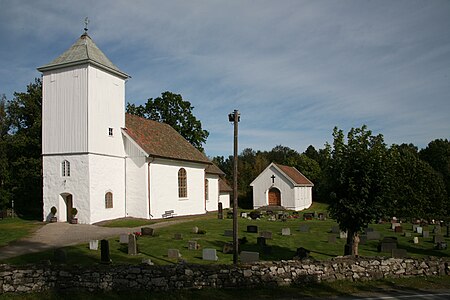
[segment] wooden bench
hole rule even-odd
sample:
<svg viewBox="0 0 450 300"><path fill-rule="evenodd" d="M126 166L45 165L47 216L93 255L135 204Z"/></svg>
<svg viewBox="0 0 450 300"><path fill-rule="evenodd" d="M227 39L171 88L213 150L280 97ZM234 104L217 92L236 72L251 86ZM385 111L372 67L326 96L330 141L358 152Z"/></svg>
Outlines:
<svg viewBox="0 0 450 300"><path fill-rule="evenodd" d="M164 214L162 214L162 218L166 219L167 218L172 218L177 215L174 212L174 210L168 210L167 212L166 210Z"/></svg>

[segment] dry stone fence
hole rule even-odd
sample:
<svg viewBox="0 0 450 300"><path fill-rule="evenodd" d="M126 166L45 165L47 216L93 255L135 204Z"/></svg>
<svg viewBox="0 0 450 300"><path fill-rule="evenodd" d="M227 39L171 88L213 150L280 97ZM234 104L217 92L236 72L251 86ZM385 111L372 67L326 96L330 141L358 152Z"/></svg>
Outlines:
<svg viewBox="0 0 450 300"><path fill-rule="evenodd" d="M280 286L299 285L309 282L344 280L359 281L386 278L441 275L450 276L450 260L446 258L412 259L401 259L377 257L363 258L338 257L327 261L300 260L267 262L258 262L250 264L232 265L195 265L182 263L162 266L140 265L97 265L88 267L56 265L50 264L17 266L5 265L0 265L0 293L17 292L34 292L53 289L101 291L136 289L154 291L161 291L181 289L222 288L231 288L269 286Z"/></svg>

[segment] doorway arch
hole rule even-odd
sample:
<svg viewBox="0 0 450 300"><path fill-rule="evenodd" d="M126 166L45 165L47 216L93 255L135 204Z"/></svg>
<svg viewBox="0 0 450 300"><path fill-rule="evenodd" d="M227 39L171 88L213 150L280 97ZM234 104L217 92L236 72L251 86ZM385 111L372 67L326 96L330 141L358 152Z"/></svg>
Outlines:
<svg viewBox="0 0 450 300"><path fill-rule="evenodd" d="M273 187L269 189L268 196L268 202L269 206L281 206L281 193L279 189L274 187Z"/></svg>
<svg viewBox="0 0 450 300"><path fill-rule="evenodd" d="M73 198L72 194L68 193L64 193L60 195L62 200L60 203L59 216L59 220L63 222L69 222L72 218Z"/></svg>

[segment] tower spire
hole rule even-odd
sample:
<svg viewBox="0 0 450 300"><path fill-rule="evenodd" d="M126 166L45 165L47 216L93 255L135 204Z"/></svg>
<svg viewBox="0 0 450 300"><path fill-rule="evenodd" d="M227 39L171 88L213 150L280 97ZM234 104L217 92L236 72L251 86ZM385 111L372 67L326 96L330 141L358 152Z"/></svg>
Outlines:
<svg viewBox="0 0 450 300"><path fill-rule="evenodd" d="M88 17L85 17L84 24L85 22L85 28L84 29L86 35L88 30L88 25L89 21Z"/></svg>

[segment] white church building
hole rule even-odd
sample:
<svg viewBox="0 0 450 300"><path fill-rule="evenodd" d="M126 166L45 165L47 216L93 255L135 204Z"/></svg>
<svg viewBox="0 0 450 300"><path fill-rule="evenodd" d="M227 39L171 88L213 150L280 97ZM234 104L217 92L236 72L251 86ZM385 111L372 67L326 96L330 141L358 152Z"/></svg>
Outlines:
<svg viewBox="0 0 450 300"><path fill-rule="evenodd" d="M208 158L189 143L169 125L145 119L125 113L125 83L129 76L117 68L95 44L88 34L84 33L68 50L48 64L38 68L43 75L42 140L43 170L43 220L48 221L51 216L51 207L56 207L58 222L70 221L73 206L78 210L78 223L90 224L105 220L126 217L157 219L169 216L178 216L200 214L218 209L219 198L225 208L229 207L229 192L221 193L219 186L224 173L210 162Z"/></svg>

